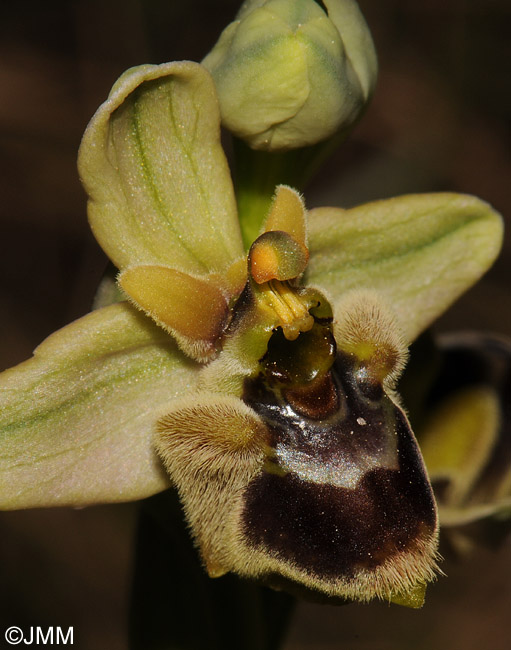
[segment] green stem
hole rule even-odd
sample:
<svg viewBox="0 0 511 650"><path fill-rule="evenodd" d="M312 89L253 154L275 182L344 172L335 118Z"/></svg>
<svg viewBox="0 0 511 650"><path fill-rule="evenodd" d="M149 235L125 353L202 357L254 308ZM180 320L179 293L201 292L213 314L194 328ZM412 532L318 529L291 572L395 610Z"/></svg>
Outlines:
<svg viewBox="0 0 511 650"><path fill-rule="evenodd" d="M233 137L233 144L235 160L235 183L239 217L244 244L247 250L260 233L262 224L266 216L277 185L286 184L301 192L323 162L344 138L346 133L340 133L336 137L309 147L281 152L272 152L252 150L241 140Z"/></svg>

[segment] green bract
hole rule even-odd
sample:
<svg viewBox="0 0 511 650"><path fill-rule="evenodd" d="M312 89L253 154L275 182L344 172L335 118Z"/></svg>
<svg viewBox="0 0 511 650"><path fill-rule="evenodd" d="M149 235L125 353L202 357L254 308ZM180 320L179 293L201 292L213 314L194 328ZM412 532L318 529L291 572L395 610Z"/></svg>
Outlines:
<svg viewBox="0 0 511 650"><path fill-rule="evenodd" d="M223 125L254 148L271 151L292 149L317 143L352 125L363 110L374 87L377 70L376 56L369 30L354 0L325 0L326 12L313 0L249 0L244 3L235 20L225 29L216 45L202 63L213 74L219 97Z"/></svg>

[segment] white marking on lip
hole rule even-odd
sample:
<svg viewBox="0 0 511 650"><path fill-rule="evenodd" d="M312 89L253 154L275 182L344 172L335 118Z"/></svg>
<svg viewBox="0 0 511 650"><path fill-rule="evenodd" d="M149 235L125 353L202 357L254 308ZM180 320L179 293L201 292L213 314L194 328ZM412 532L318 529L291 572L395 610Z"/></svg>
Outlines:
<svg viewBox="0 0 511 650"><path fill-rule="evenodd" d="M293 473L306 482L328 485L355 490L365 474L376 468L395 469L399 468L396 452L395 441L390 441L375 453L365 454L358 450L345 449L340 453L334 453L327 459L316 457L312 454L281 444L277 445L276 452L279 465L286 471Z"/></svg>

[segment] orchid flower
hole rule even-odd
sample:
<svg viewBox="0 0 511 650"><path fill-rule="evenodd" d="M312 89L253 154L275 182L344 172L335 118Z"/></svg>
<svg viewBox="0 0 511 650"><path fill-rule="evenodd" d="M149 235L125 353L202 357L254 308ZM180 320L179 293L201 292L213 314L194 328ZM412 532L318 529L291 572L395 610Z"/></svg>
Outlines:
<svg viewBox="0 0 511 650"><path fill-rule="evenodd" d="M117 280L124 299L103 306L50 336L35 350L33 358L1 374L0 449L0 506L7 509L129 501L143 498L175 485L208 573L214 577L231 571L281 588L294 584L330 596L363 601L376 597L420 606L426 585L436 574L438 523L435 503L424 461L394 387L407 360L407 346L484 273L498 255L502 234L501 218L476 197L446 193L404 196L347 209L328 207L307 210L303 196L287 184L276 184L270 202L255 197L253 209L238 212L237 198L220 138L221 114L215 81L204 65L187 61L131 68L119 79L87 128L79 153L79 172L89 197L88 213L93 234L119 272Z"/></svg>
<svg viewBox="0 0 511 650"><path fill-rule="evenodd" d="M511 344L503 337L482 332L456 332L438 337L439 358L435 381L424 403L425 414L417 434L430 479L435 490L442 529L452 549L463 555L482 543L495 544L507 536L511 511L511 459L509 414L511 385L509 380L511 363Z"/></svg>

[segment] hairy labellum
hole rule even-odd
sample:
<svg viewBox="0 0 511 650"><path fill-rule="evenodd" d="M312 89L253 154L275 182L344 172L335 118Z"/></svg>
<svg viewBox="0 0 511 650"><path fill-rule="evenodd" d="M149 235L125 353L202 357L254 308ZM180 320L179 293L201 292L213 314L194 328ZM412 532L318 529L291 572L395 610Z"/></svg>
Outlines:
<svg viewBox="0 0 511 650"><path fill-rule="evenodd" d="M415 606L421 604L426 582L434 578L438 530L436 506L421 455L408 422L392 393L392 383L403 363L404 352L393 329L384 328L392 322L385 308L371 292L347 296L333 335L332 319L324 307L310 309L313 326L295 336L278 327L271 336L257 372L244 380L242 399L215 392L204 392L181 401L159 421L157 447L169 473L178 488L189 523L211 576L218 576L229 571L260 580L278 588L297 589L342 599L366 601L378 597Z"/></svg>
<svg viewBox="0 0 511 650"><path fill-rule="evenodd" d="M248 383L245 399L263 419L269 432L271 452L263 469L247 487L240 519L244 543L265 557L264 561L270 571L332 595L365 600L375 596L391 597L399 584L403 592L413 589L417 582L430 580L433 576L437 529L436 508L418 448L403 412L386 396L381 387L365 385L345 356L340 353L330 373L304 391L272 389L260 379Z"/></svg>

